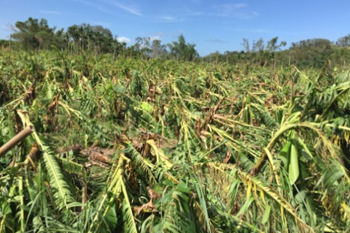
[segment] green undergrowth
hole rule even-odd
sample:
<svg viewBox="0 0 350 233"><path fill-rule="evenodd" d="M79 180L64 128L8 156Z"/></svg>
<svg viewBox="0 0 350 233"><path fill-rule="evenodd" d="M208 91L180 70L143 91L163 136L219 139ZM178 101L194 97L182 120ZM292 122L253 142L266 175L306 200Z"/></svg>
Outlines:
<svg viewBox="0 0 350 233"><path fill-rule="evenodd" d="M349 71L338 71L327 67L300 71L297 67L270 68L254 67L250 69L232 64L215 64L161 60L114 59L109 55L74 55L59 51L35 53L1 51L0 56L0 145L5 143L26 126L33 125L36 132L0 158L0 232L273 232L347 232L350 226L349 187L349 144L350 82Z"/></svg>

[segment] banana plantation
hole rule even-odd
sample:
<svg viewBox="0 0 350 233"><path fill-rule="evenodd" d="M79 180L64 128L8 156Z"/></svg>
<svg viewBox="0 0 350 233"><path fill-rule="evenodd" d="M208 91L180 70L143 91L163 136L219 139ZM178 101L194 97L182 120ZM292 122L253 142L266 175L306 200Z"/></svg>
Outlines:
<svg viewBox="0 0 350 233"><path fill-rule="evenodd" d="M57 50L34 53L2 50L0 54L0 145L3 145L24 129L31 126L33 132L9 151L0 155L0 232L99 232L103 233L114 232L282 232L350 232L350 179L348 170L350 166L350 72L325 65L323 69L299 69L295 67L253 67L223 63L184 62L171 60L117 58L109 54L97 55L75 55Z"/></svg>

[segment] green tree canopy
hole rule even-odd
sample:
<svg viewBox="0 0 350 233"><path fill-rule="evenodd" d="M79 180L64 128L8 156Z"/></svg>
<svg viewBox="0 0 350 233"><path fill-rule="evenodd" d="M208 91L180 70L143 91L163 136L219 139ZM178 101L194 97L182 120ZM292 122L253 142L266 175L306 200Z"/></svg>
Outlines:
<svg viewBox="0 0 350 233"><path fill-rule="evenodd" d="M196 45L194 44L186 43L185 39L183 35L181 35L178 37L178 41L175 41L170 44L168 44L168 46L170 50L171 55L172 55L178 59L189 61L194 60L194 58L198 57L198 54L195 48Z"/></svg>
<svg viewBox="0 0 350 233"><path fill-rule="evenodd" d="M77 48L83 51L90 50L100 53L112 52L115 47L117 40L113 39L113 35L110 30L99 25L95 26L91 26L90 24L82 24L80 25L74 25L70 26L67 30L67 35L69 39L75 46Z"/></svg>
<svg viewBox="0 0 350 233"><path fill-rule="evenodd" d="M345 47L350 46L350 33L349 35L339 38L336 43L338 46Z"/></svg>
<svg viewBox="0 0 350 233"><path fill-rule="evenodd" d="M41 19L40 21L37 19L30 18L24 22L20 21L16 22L14 30L15 32L10 36L14 39L18 41L22 44L24 48L29 49L46 49L53 45L57 45L59 41L57 35L59 35L63 32L60 30L56 32L56 27L50 28L46 19Z"/></svg>
<svg viewBox="0 0 350 233"><path fill-rule="evenodd" d="M303 40L296 43L292 43L290 51L292 55L292 61L296 61L295 62L297 66L301 66L310 65L314 67L322 67L327 61L330 57L330 55L334 52L332 48L332 43L330 40L321 38L317 38L313 39Z"/></svg>

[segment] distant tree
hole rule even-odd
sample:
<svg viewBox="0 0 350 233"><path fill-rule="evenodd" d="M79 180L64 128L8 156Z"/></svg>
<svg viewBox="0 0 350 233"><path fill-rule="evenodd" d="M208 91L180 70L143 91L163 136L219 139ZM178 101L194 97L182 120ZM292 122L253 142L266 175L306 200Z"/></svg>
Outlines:
<svg viewBox="0 0 350 233"><path fill-rule="evenodd" d="M167 54L166 45L162 45L160 40L153 40L152 43L151 47L152 53L152 57L155 58L159 58L163 57Z"/></svg>
<svg viewBox="0 0 350 233"><path fill-rule="evenodd" d="M55 36L54 40L55 42L53 44L54 46L60 49L65 49L67 48L68 40L67 34L65 33L64 29L60 29L55 32Z"/></svg>
<svg viewBox="0 0 350 233"><path fill-rule="evenodd" d="M350 35L349 35L342 37L337 40L336 45L343 47L345 47L350 46Z"/></svg>
<svg viewBox="0 0 350 233"><path fill-rule="evenodd" d="M332 43L330 40L321 38L316 38L314 39L309 39L300 41L296 43L292 43L292 48L301 48L312 47L322 49L324 50L331 49L332 45Z"/></svg>
<svg viewBox="0 0 350 233"><path fill-rule="evenodd" d="M242 46L243 46L245 52L250 52L250 47L249 40L247 38L243 38Z"/></svg>
<svg viewBox="0 0 350 233"><path fill-rule="evenodd" d="M10 41L8 40L6 40L0 39L0 48L3 47L8 47L10 45Z"/></svg>
<svg viewBox="0 0 350 233"><path fill-rule="evenodd" d="M264 41L261 37L258 41L254 42L253 41L253 46L252 50L255 52L260 52L264 51L265 48Z"/></svg>
<svg viewBox="0 0 350 233"><path fill-rule="evenodd" d="M79 47L80 39L80 33L79 26L75 25L71 25L73 26L68 27L67 31L67 35L71 44L77 48Z"/></svg>
<svg viewBox="0 0 350 233"><path fill-rule="evenodd" d="M225 62L229 64L235 64L244 63L246 62L245 58L247 54L243 51L240 52L236 51L226 51L223 53L218 52L220 51L215 51L206 56L202 58L203 61L208 62L214 62L216 63L221 62Z"/></svg>
<svg viewBox="0 0 350 233"><path fill-rule="evenodd" d="M83 24L79 25L74 25L70 26L67 30L68 39L73 45L74 50L83 51L93 51L97 53L106 53L110 52L110 53L114 52L115 45L116 41L114 41L113 36L110 30L99 25L93 26L89 24Z"/></svg>
<svg viewBox="0 0 350 233"><path fill-rule="evenodd" d="M127 46L126 42L120 42L119 43L118 38L116 35L114 39L113 38L113 42L112 46L114 58L118 57L117 56L125 54L126 48L126 44Z"/></svg>
<svg viewBox="0 0 350 233"><path fill-rule="evenodd" d="M168 53L166 49L166 45L162 45L160 40L153 40L149 37L137 37L135 40L135 44L131 47L133 51L134 55L134 56L146 58L158 58L163 57Z"/></svg>
<svg viewBox="0 0 350 233"><path fill-rule="evenodd" d="M334 51L332 47L332 43L329 39L317 38L315 39L309 39L300 41L296 43L292 43L291 52L292 58L292 62L298 66L304 66L323 67Z"/></svg>
<svg viewBox="0 0 350 233"><path fill-rule="evenodd" d="M243 60L251 64L259 64L260 66L264 66L270 63L272 63L275 67L275 52L281 50L282 47L286 46L286 42L284 41L278 43L278 37L275 37L268 41L266 46L265 47L264 41L261 37L258 41L253 42L252 46L251 47L249 41L247 38L243 38L242 46L244 47L245 55ZM244 56L239 56L242 57Z"/></svg>
<svg viewBox="0 0 350 233"><path fill-rule="evenodd" d="M149 37L137 37L135 40L136 42L134 47L135 51L139 53L139 54L145 58L147 58L151 57L152 53L151 44L151 38Z"/></svg>
<svg viewBox="0 0 350 233"><path fill-rule="evenodd" d="M219 53L221 52L217 51L214 51L216 52L213 52L206 56L207 60L211 61L209 62L213 62L217 63L223 61L223 55Z"/></svg>
<svg viewBox="0 0 350 233"><path fill-rule="evenodd" d="M15 23L14 33L10 36L15 40L20 42L24 48L29 49L48 49L52 45L58 45L59 41L57 39L55 32L56 28L51 28L49 27L46 19L42 19L39 21L38 19L34 19L30 17L29 19L23 22L19 21ZM62 31L56 32L61 36Z"/></svg>
<svg viewBox="0 0 350 233"><path fill-rule="evenodd" d="M281 50L281 48L286 46L288 44L284 41L281 41L278 45L278 37L274 37L267 43L266 50L271 54L269 54L273 64L273 66L274 68L276 64L275 57L275 52Z"/></svg>
<svg viewBox="0 0 350 233"><path fill-rule="evenodd" d="M105 53L112 52L112 44L114 43L113 39L113 35L111 31L110 30L99 25L95 25L97 26L92 26L91 29L93 44L98 53Z"/></svg>
<svg viewBox="0 0 350 233"><path fill-rule="evenodd" d="M266 55L265 50L265 46L264 41L261 37L258 41L254 41L252 45L252 49L251 49L254 54L250 55L254 58L252 59L254 63L258 63L262 65L266 64L265 63L265 57Z"/></svg>
<svg viewBox="0 0 350 233"><path fill-rule="evenodd" d="M278 44L277 45L278 39L278 37L275 37L273 38L269 41L268 41L266 49L268 50L266 51L272 52L272 53L277 51L280 50L282 50L280 49L288 44L284 41L282 41Z"/></svg>
<svg viewBox="0 0 350 233"><path fill-rule="evenodd" d="M170 44L168 44L168 46L170 50L170 54L174 56L176 58L180 60L191 61L198 57L198 54L195 48L196 45L194 44L186 43L185 39L183 35L181 35L178 37L178 41L175 41Z"/></svg>

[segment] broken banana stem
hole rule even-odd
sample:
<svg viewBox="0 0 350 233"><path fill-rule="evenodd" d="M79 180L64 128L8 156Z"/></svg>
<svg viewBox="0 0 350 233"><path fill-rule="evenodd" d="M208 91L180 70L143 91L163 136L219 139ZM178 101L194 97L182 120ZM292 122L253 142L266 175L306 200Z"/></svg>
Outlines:
<svg viewBox="0 0 350 233"><path fill-rule="evenodd" d="M19 143L22 141L34 131L34 127L32 125L30 126L29 126L20 132L10 140L2 146L1 145L0 152L0 157L6 153Z"/></svg>

